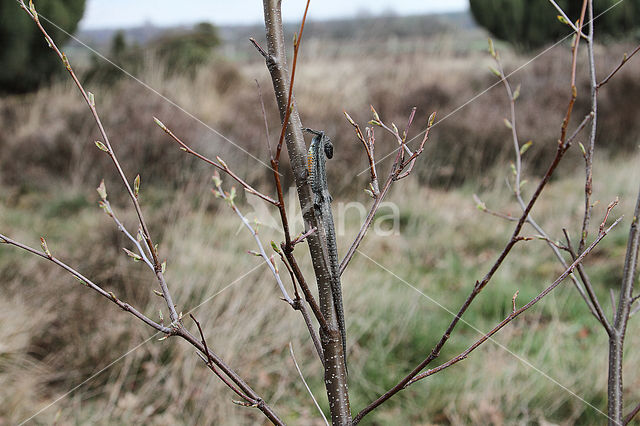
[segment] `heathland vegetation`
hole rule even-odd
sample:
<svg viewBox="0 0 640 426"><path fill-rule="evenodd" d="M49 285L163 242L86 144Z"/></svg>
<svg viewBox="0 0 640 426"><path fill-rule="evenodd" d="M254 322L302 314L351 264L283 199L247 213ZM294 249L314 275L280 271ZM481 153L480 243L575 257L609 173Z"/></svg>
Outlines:
<svg viewBox="0 0 640 426"><path fill-rule="evenodd" d="M387 122L403 123L414 105L423 119L436 109L439 119L408 183L392 192L389 199L400 208L398 235L369 235L360 249L387 270L358 254L343 279L349 343L352 407L360 408L389 387L429 351L472 285L503 246L513 224L478 210L474 193L491 209L520 214L506 181L511 176L513 145L503 119L509 115L509 99L488 66L494 62L486 49L486 34L461 20L439 22L438 32L425 34L422 18L387 17L378 21L311 27L300 54L295 97L305 126L326 130L337 151L329 166L329 181L335 201L367 203L367 158L343 112L362 124L371 118L370 103ZM270 171L245 152L269 162L256 79L264 96L268 123L280 123L264 61L250 44L225 40L211 58L197 59L191 72L180 73L160 55L141 55L134 77L88 81L125 172L143 180L140 201L165 258L177 306L193 309L219 354L234 365L291 424L311 424L317 413L297 374L292 376L289 342L314 394L326 410L322 376L303 322L275 295L273 279L258 258L246 254L253 241L222 201L211 195L211 170L179 150L153 122L154 115L201 152L220 157L258 189L270 190ZM232 396L185 343L166 345L149 329L90 292L63 271L19 251L0 247L0 424L21 422L81 385L35 418L37 424L207 424L255 424L263 418L231 403ZM164 302L150 291L149 272L121 252L127 241L98 207L96 188L103 178L107 188L117 188L117 177L104 154L92 143L100 137L72 82L62 80L28 95L0 97L0 231L37 247L43 235L56 255L153 317ZM568 281L488 343L445 374L411 387L370 416L371 424L601 424L606 407L607 337ZM533 142L523 157L524 194L535 186L554 154L568 99L571 54L569 41L527 54L498 43L512 86L521 86L516 109L521 140ZM640 122L637 118L640 60L633 59L600 92L598 152L595 160L594 217L600 220L609 202L619 196L619 214L631 215L640 179ZM443 360L465 349L510 312L513 292L519 290L519 300L529 301L563 271L544 242L534 239L519 247L464 319L476 329L463 324L442 355ZM567 224L571 235L579 234L583 210L584 160L576 143L534 211L539 222L558 239ZM587 261L599 299L609 301L609 289L619 287L629 219L602 242ZM595 47L600 77L615 67L632 44L623 41ZM632 349L640 343L636 317L627 331L625 366L638 365L640 355ZM640 398L640 377L629 367L625 394L631 408ZM114 189L109 195L125 223L135 223L135 212ZM341 252L359 229L359 217L346 216ZM397 142L380 134L375 149L381 155L393 151ZM591 105L579 99L574 111L575 125L587 114ZM259 229L263 241L283 239L278 231L265 226ZM239 208L251 213L256 204L249 195L239 194ZM361 43L347 42L339 30L357 28ZM581 73L576 90L589 91L588 74ZM584 69L588 60L582 51L577 66ZM385 21L393 36L379 35ZM269 138L277 140L280 129L274 125ZM292 176L285 174L285 189L292 185ZM253 34L260 44L264 29Z"/></svg>

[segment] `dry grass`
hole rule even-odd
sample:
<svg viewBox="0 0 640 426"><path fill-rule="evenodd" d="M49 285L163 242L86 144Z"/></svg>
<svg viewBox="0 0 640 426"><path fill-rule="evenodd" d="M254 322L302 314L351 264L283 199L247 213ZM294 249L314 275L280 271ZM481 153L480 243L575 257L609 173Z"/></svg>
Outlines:
<svg viewBox="0 0 640 426"><path fill-rule="evenodd" d="M158 342L151 332L52 267L4 248L0 264L4 288L11 297L3 301L5 315L0 380L11 387L0 407L5 423L19 422L135 347L134 351L36 418L39 423L49 423L59 411L59 423L250 424L263 421L257 413L232 405L232 395L204 368L188 345L170 341ZM393 237L370 236L361 250L401 277L400 281L359 254L344 279L352 368L353 405L356 409L385 388L425 354L451 318L444 308L453 310L503 245L509 225L476 210L467 187L453 193L409 185L412 201L407 203L405 191L397 191L391 198L402 207L401 234ZM317 415L292 366L287 347L290 340L315 394L326 407L319 369L299 317L279 300L274 281L254 256L241 254L253 246L250 239L222 204L205 199L195 209L179 198L153 220L154 228L166 224L160 250L168 259L168 276L181 311L191 310L201 320L211 345L293 424L307 424ZM603 408L606 383L606 339L568 283L495 338L499 343L528 362L524 363L499 346L490 342L463 363L404 392L370 419L377 424L401 423L506 424L548 421L564 424L600 423L601 416L534 369L540 370L596 407ZM74 232L70 233L69 216L39 219L36 213L24 218L24 210L4 209L5 227L32 243L45 229L51 249L83 271L91 271L98 281L155 317L163 301L149 294L152 280L141 265L129 262L118 250L125 243L98 209L84 207L72 217ZM561 271L540 241L521 246L465 319L479 330L487 330L508 312L512 293L519 288L521 304L532 297ZM581 185L579 176L555 182L535 213L554 232L563 224L577 224ZM622 197L618 215L630 211L637 177L636 158L611 162L600 161L596 170L609 177L607 188L599 188L603 204L616 193ZM601 270L619 272L626 230L621 229L609 237L588 262L597 278ZM456 354L479 336L474 329L463 325L441 359ZM481 195L491 206L505 205L506 195L499 185ZM603 301L614 277L602 276L596 284ZM633 320L627 344L630 349L638 343ZM640 361L631 350L625 361L630 367ZM357 223L348 217L346 234L355 233ZM265 227L261 232L265 241L279 236ZM640 397L631 384L629 402ZM629 367L629 384L637 380ZM423 297L402 280L429 296ZM48 202L34 201L41 210Z"/></svg>
<svg viewBox="0 0 640 426"><path fill-rule="evenodd" d="M268 171L174 107L132 81L122 81L112 88L93 88L107 128L129 175L142 172L142 203L168 265L167 276L181 311L192 311L202 323L210 343L290 424L318 424L312 403L293 369L287 346L290 342L315 395L326 409L321 373L300 318L279 300L275 283L256 257L244 254L253 242L229 211L210 195L209 170L187 158L151 123L153 114L207 155L220 155L258 187L269 188ZM415 177L390 196L401 208L401 234L392 237L368 236L361 250L402 278L398 279L358 254L344 279L354 411L362 407L425 356L451 319L446 309L455 310L504 245L511 225L477 211L470 195L476 191L491 208L518 213L503 184L511 147L501 119L508 113L504 95L497 87L436 126ZM171 340L161 342L147 329L48 264L2 246L0 253L0 322L0 424L14 424L29 417L87 379L85 384L36 417L35 424L111 424L263 424L260 414L231 404L232 394L201 364L190 346ZM103 176L127 224L136 221L132 211L122 207L110 163L90 142L98 135L70 84L60 84L28 97L0 99L0 230L37 247L39 235L45 235L53 252L156 319L163 302L150 292L154 282L142 265L133 263L120 251L127 243L97 207L93 188ZM407 390L368 419L369 424L600 424L602 416L530 366L540 370L600 410L606 405L606 339L568 283L496 337L496 341L531 364L524 363L496 344L488 343L464 362ZM361 123L369 119L368 104L373 103L386 120L404 124L409 107L416 105L423 116L437 109L441 118L493 83L486 55L473 52L462 58L448 53L353 56L338 53L328 62L317 49L301 60L296 97L306 126L327 130L338 148L331 183L336 200L369 202L361 190L367 176L353 179L353 172L365 167L365 158L341 112L346 110ZM217 61L191 79L167 75L160 67L148 65L142 80L261 159L267 159L260 109L252 79L258 78L265 96L270 124L278 121L263 63L256 61L240 64ZM638 90L636 60L602 94L602 146L596 171L597 218L614 195L622 196L618 214L630 212L638 181L638 154L608 157L613 152L631 152L638 140L638 120L632 119ZM522 138L536 142L526 157L531 182L553 148L566 99L567 50L561 46L513 77L523 83L518 113ZM520 246L464 319L485 332L506 315L516 288L524 304L562 271L541 241ZM533 213L557 237L563 225L578 234L582 184L578 149ZM627 230L621 225L587 261L602 301L608 300L608 288L618 284ZM440 359L457 354L478 337L477 330L463 324ZM632 368L640 358L630 349L625 360L629 405L640 398ZM623 46L598 51L603 70L614 64ZM356 219L347 216L341 251L358 228ZM640 344L636 325L631 321L627 348ZM528 59L504 52L510 70ZM262 240L281 239L280 234L263 226ZM392 149L390 141L380 137L378 153ZM447 192L442 188L455 183L459 188ZM303 266L312 277L307 258Z"/></svg>

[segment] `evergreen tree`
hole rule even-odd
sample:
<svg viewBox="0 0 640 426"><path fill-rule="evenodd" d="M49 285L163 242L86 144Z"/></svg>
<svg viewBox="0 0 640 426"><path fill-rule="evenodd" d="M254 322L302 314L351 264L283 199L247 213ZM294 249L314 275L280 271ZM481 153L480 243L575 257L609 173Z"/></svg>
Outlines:
<svg viewBox="0 0 640 426"><path fill-rule="evenodd" d="M19 6L16 1L2 0L0 6L0 92L11 93L18 93L33 90L50 79L54 73L64 69L59 59L50 50L44 37L30 18ZM62 45L69 38L66 34L47 22L48 19L69 33L73 33L84 12L85 0L48 0L46 1L36 1L35 5L41 17L41 23L58 44Z"/></svg>
<svg viewBox="0 0 640 426"><path fill-rule="evenodd" d="M548 0L470 0L471 11L478 24L486 28L497 38L505 40L522 49L530 49L539 47L547 43L558 40L571 32L570 28L557 19L558 12ZM640 25L640 0L626 0L620 3L616 0L600 0L594 2L594 14L597 18L594 23L596 32L601 36L619 37L626 34L639 35L638 29ZM567 14L570 19L575 22L579 19L583 2L582 0L558 0L557 2Z"/></svg>

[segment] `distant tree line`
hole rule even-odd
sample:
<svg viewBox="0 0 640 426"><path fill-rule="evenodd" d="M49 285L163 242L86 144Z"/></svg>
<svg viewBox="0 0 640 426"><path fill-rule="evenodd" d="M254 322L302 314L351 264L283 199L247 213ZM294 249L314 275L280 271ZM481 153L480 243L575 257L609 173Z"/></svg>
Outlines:
<svg viewBox="0 0 640 426"><path fill-rule="evenodd" d="M125 31L119 31L114 35L107 55L112 62L134 74L140 70L146 57L153 57L160 60L166 67L166 71L169 75L174 71L184 73L194 72L197 67L209 61L212 57L216 47L220 45L221 41L216 27L210 23L203 22L196 25L191 30L171 31L142 46L136 43L128 43ZM118 69L94 56L93 62L85 76L89 80L110 84L125 76Z"/></svg>
<svg viewBox="0 0 640 426"><path fill-rule="evenodd" d="M1 0L0 5L0 83L0 94L26 93L37 89L65 71L55 55L51 55L46 41L40 31L15 1ZM128 43L124 32L118 32L114 37L107 55L112 61L133 73L138 71L148 53L158 58L167 65L167 70L191 71L211 58L214 48L221 44L216 27L209 23L200 23L190 30L169 32L144 46ZM85 9L85 0L46 0L37 3L40 21L46 29L61 45L69 40L69 35L76 31ZM85 74L85 78L99 82L111 83L122 77L122 73L112 66L94 57L93 62Z"/></svg>

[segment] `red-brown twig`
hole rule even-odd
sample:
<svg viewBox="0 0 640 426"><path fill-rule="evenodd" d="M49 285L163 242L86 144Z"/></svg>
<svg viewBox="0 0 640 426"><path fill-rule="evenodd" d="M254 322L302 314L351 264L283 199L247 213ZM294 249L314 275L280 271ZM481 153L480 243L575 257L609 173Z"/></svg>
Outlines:
<svg viewBox="0 0 640 426"><path fill-rule="evenodd" d="M603 85L607 84L612 77L625 65L627 61L631 59L634 55L640 51L640 44L632 52L632 53L628 55L625 53L621 61L609 74L609 75L596 85L596 89L600 89Z"/></svg>
<svg viewBox="0 0 640 426"><path fill-rule="evenodd" d="M561 283L576 267L584 258L600 241L609 231L619 223L622 218L619 218L616 222L606 229L579 258L575 261L565 270L563 274L541 293L527 304L518 310L513 310L509 316L488 333L483 336L466 350L459 355L434 369L428 370L421 374L419 373L424 367L417 369L426 362L424 362L396 385L362 410L354 419L353 424L358 424L362 418L393 396L416 381L434 374L466 358L468 354L490 338L502 328L523 312L528 309L540 300ZM429 362L437 357L439 352L443 345L439 343L434 349L427 359ZM459 320L462 313L462 309L456 316L455 323ZM468 298L464 305L470 303ZM512 304L515 306L515 295ZM452 332L451 327L446 332ZM449 336L445 333L446 339Z"/></svg>
<svg viewBox="0 0 640 426"><path fill-rule="evenodd" d="M343 424L351 419L346 366L333 298L332 287L335 279L330 272L330 263L326 248L326 235L323 223L319 219L313 206L314 198L308 178L307 159L308 150L303 135L303 128L295 102L289 102L287 94L292 90L286 64L287 60L282 19L281 0L263 0L264 20L268 52L260 49L269 71L282 124L286 123L288 129L285 133L285 140L302 213L306 229L316 227L317 231L310 235L307 240L318 288L318 298L320 307L329 329L323 332L322 345L325 358L324 374L327 378L325 385L327 396L330 402L329 406L334 424ZM286 247L285 255L292 265L289 241L285 241Z"/></svg>
<svg viewBox="0 0 640 426"><path fill-rule="evenodd" d="M289 228L283 189L279 169L279 150L274 157L270 146L268 124L262 95L258 84L258 91L265 127L266 140L270 155L274 181L276 188L278 199L275 204L278 208L282 224L285 242L281 244L281 257L291 274L294 288L297 282L300 286L306 300L320 325L322 330L327 331L329 326L321 312L320 308L308 286L293 254L294 246L303 241L318 229L314 227L292 240ZM308 327L313 341L321 361L324 363L321 345L319 345L312 328ZM289 95L291 95L297 61L293 61ZM288 121L288 116L282 123L281 138L284 135ZM251 41L265 57L269 57L253 39ZM300 35L303 33L307 10L306 9L300 29ZM302 303L298 302L298 308L304 316L306 312ZM302 37L296 39L295 53L299 49ZM277 146L281 150L282 138ZM305 317L305 321L309 327L308 317ZM290 106L291 99L289 96L288 105Z"/></svg>
<svg viewBox="0 0 640 426"><path fill-rule="evenodd" d="M201 342L204 347L205 356L198 351L197 354L205 363L210 370L226 385L234 392L239 396L252 404L256 404L256 401L252 399L245 394L233 383L217 369L213 361L213 359L208 348L201 325L194 315L190 313L189 315L197 326L199 333L201 337Z"/></svg>
<svg viewBox="0 0 640 426"><path fill-rule="evenodd" d="M306 5L299 32L294 42L294 56L288 90L287 106L282 123L280 135L275 155L271 150L268 134L268 127L264 105L259 85L258 86L259 98L265 123L265 132L270 155L274 181L278 198L276 203L280 216L285 240L281 247L287 267L293 274L295 287L296 280L300 286L305 298L324 333L328 333L330 328L299 267L293 253L295 245L303 241L308 237L316 232L317 228L313 227L303 234L292 240L289 226L281 178L279 171L281 150L293 106L292 101L298 54L306 21L310 0L308 0ZM324 363L321 346L318 342L312 329L308 327L313 341L322 362ZM262 49L254 39L250 39L258 51L269 61L269 54ZM308 317L305 317L305 321L309 327ZM299 307L304 307L303 303L298 303ZM304 316L306 310L300 309Z"/></svg>
<svg viewBox="0 0 640 426"><path fill-rule="evenodd" d="M575 101L577 97L576 78L577 58L579 42L581 37L577 34L572 46L572 56L573 56L571 68L571 97L564 120L563 121L561 131L560 143L564 144L566 140L566 133ZM581 31L583 26L587 3L588 0L584 0L583 3L580 17L577 29Z"/></svg>
<svg viewBox="0 0 640 426"><path fill-rule="evenodd" d="M285 114L276 151L275 161L279 161L283 143L289 119L291 113L293 94L293 89L295 77L298 54L302 38L307 15L310 3L310 0L307 0L299 32L294 37L294 51L289 88L287 103L287 109Z"/></svg>
<svg viewBox="0 0 640 426"><path fill-rule="evenodd" d="M502 321L463 352L437 367L433 368L415 376L412 380L408 382L405 388L414 383L420 380L437 373L467 358L470 353L494 335L501 329L512 321L521 314L533 306L554 289L570 275L582 261L613 228L619 223L622 218L619 218L609 227L601 231L595 241L550 285L533 299L521 308L516 309L515 300L517 293L512 300L512 312Z"/></svg>
<svg viewBox="0 0 640 426"><path fill-rule="evenodd" d="M476 281L470 294L463 303L458 312L428 356L394 386L370 404L355 417L353 423L357 424L362 418L396 394L438 356L461 318L468 309L477 296L491 280L517 242L521 240L520 233L529 216L532 209L570 146L570 142L566 137L567 124L575 101L576 92L574 75L571 84L571 98L561 130L561 136L558 142L555 156L522 213L509 240L490 269L481 281ZM574 70L577 57L574 51L573 57L572 70Z"/></svg>
<svg viewBox="0 0 640 426"><path fill-rule="evenodd" d="M633 419L640 411L640 403L626 416L625 416L623 424L625 426L630 423Z"/></svg>
<svg viewBox="0 0 640 426"><path fill-rule="evenodd" d="M314 227L299 235L290 242L294 246L302 242L308 237L317 231L317 228Z"/></svg>
<svg viewBox="0 0 640 426"><path fill-rule="evenodd" d="M357 137L363 144L368 159L371 178L370 179L370 186L373 198L377 198L380 193L374 153L375 143L375 134L372 128L366 127L367 134L366 138L363 134L359 126L350 116L346 111L342 111L350 124L354 127Z"/></svg>
<svg viewBox="0 0 640 426"><path fill-rule="evenodd" d="M0 239L6 244L14 246L35 255L50 261L68 272L77 279L84 285L90 288L117 305L122 309L130 313L151 327L167 335L173 335L175 330L172 328L164 326L155 322L140 312L130 305L118 299L113 292L107 291L76 270L52 255L44 241L42 244L46 251L40 251L14 240L7 236L0 234Z"/></svg>

